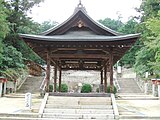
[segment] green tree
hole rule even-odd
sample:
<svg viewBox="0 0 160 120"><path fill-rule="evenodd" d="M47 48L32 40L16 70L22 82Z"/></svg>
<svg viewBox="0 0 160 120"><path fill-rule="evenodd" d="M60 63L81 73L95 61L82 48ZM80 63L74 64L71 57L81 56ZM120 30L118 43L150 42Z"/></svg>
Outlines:
<svg viewBox="0 0 160 120"><path fill-rule="evenodd" d="M3 63L0 68L2 69L11 68L23 68L24 66L22 54L18 51L12 46L5 46L4 49Z"/></svg>
<svg viewBox="0 0 160 120"><path fill-rule="evenodd" d="M7 0L5 3L6 8L9 10L9 14L7 20L11 23L11 27L10 25L12 32L16 33L17 32L18 32L20 27L25 26L29 26L30 24L30 22L31 18L27 17L27 12L30 12L32 7L39 4L41 2L45 0Z"/></svg>
<svg viewBox="0 0 160 120"><path fill-rule="evenodd" d="M31 8L36 5L37 5L44 0L10 0L6 0L8 1L4 2L4 6L9 10L7 20L9 21L10 25L10 33L9 33L4 41L4 43L8 46L12 46L16 48L16 50L20 51L25 59L29 59L34 61L37 62L42 62L42 61L27 45L21 40L20 39L18 35L18 32L25 33L36 34L40 32L39 25L39 24L32 21L31 18L27 17L27 12L30 12Z"/></svg>
<svg viewBox="0 0 160 120"><path fill-rule="evenodd" d="M57 25L58 23L54 21L50 22L52 21L46 21L42 22L42 24L40 26L40 32L43 32L50 29L51 28Z"/></svg>
<svg viewBox="0 0 160 120"><path fill-rule="evenodd" d="M128 23L123 23L119 20L121 19L115 20L109 18L107 18L103 20L99 20L99 22L108 27L118 32L125 34L133 34L137 32L137 30L138 32L137 27L139 23L133 18L131 18L131 19L126 22ZM129 65L131 67L134 65L135 61L135 56L136 52L140 49L139 46L140 42L138 40L135 45L126 53L120 61L121 65Z"/></svg>
<svg viewBox="0 0 160 120"><path fill-rule="evenodd" d="M158 0L143 0L141 5L139 9L137 10L143 15L140 18L140 23L138 27L139 31L142 33L140 41L142 42L142 47L136 56L136 60L135 69L137 72L138 73L142 75L147 71L151 73L151 75L154 71L153 66L150 64L156 62L156 58L155 56L157 55L156 51L157 50L150 46L156 42L151 38L155 38L155 34L151 28L150 30L147 24L146 24L149 19L149 22L151 18L156 18L158 17L158 13L160 6L160 1Z"/></svg>
<svg viewBox="0 0 160 120"><path fill-rule="evenodd" d="M137 41L133 47L132 45L132 48L124 55L120 61L121 65L129 65L130 67L134 67L133 66L135 63L136 58L135 57L137 52L139 51L140 47L139 47L141 43L139 42L141 41ZM137 28L139 23L133 18L129 20L128 19L127 23L126 23L120 28L119 29L120 32L127 34L133 34L138 32Z"/></svg>
<svg viewBox="0 0 160 120"><path fill-rule="evenodd" d="M149 61L149 63L147 64L151 65L151 69L152 68L154 73L159 77L160 77L160 27L159 29L160 23L160 10L157 17L155 17L151 18L146 21L146 25L147 29L149 29L153 34L153 36L148 37L148 41L146 41L146 46L150 49L148 50L153 51L154 55L153 53L154 56L152 56L154 59L154 61Z"/></svg>
<svg viewBox="0 0 160 120"><path fill-rule="evenodd" d="M119 30L123 25L123 24L120 20L116 20L108 18L103 19L105 20L100 19L102 20L98 20L99 22L105 26L110 28L111 29L116 30L114 31L119 31Z"/></svg>
<svg viewBox="0 0 160 120"><path fill-rule="evenodd" d="M3 3L5 2L2 0L0 0L0 67L2 63L3 46L3 43L2 42L5 37L9 31L8 25L8 21L6 20L7 16L6 11L7 13L7 9L5 8Z"/></svg>

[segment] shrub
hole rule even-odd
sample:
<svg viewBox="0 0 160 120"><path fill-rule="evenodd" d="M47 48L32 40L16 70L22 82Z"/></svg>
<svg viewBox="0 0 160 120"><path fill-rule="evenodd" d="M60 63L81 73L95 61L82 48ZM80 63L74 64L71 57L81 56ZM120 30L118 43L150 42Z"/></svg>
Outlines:
<svg viewBox="0 0 160 120"><path fill-rule="evenodd" d="M63 83L62 85L61 83L61 91L59 92L68 92L68 88L67 84ZM58 92L59 90L59 86L57 84L56 89Z"/></svg>
<svg viewBox="0 0 160 120"><path fill-rule="evenodd" d="M85 84L82 86L81 93L88 93L92 91L92 88L90 84Z"/></svg>
<svg viewBox="0 0 160 120"><path fill-rule="evenodd" d="M117 89L114 85L114 89L113 93L116 94L117 93ZM110 93L110 86L107 86L107 92Z"/></svg>
<svg viewBox="0 0 160 120"><path fill-rule="evenodd" d="M61 92L68 92L68 88L67 84L61 84Z"/></svg>
<svg viewBox="0 0 160 120"><path fill-rule="evenodd" d="M49 85L49 92L52 92L53 90L53 85Z"/></svg>

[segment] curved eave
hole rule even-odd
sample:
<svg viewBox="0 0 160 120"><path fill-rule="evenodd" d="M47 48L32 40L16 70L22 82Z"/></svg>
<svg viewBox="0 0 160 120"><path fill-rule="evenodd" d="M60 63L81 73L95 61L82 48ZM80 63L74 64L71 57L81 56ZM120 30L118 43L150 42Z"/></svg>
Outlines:
<svg viewBox="0 0 160 120"><path fill-rule="evenodd" d="M63 41L61 42L65 41L68 42L66 41L71 42L71 41L73 42L77 42L75 41L79 42L82 41L80 42L97 41L112 42L116 41L120 41L127 40L129 42L128 40L132 39L136 39L135 40L139 38L140 36L140 34L131 34L127 35L113 36L103 36L99 35L93 36L71 36L63 35L47 36L37 35L23 34L19 34L19 35L21 38L29 40L35 42L33 41L49 42L59 42Z"/></svg>
<svg viewBox="0 0 160 120"><path fill-rule="evenodd" d="M79 10L74 12L67 20L60 24L48 30L41 33L40 35L44 35L45 36L50 33L60 28L70 21L77 13L78 15L78 12L82 12L90 21L100 28L106 31L107 32L109 32L116 36L119 35L121 35L121 33L115 31L105 26L100 23L95 21L85 12L84 11L83 9L79 9Z"/></svg>

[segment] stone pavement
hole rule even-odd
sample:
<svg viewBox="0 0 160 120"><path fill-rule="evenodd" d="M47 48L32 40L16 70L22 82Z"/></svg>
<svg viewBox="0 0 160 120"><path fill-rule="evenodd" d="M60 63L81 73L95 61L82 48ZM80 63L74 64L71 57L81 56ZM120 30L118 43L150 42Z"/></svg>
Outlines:
<svg viewBox="0 0 160 120"><path fill-rule="evenodd" d="M160 116L160 107L159 109L160 104L160 100L118 100L116 101L118 106L128 110L129 111L131 111L141 115L154 116Z"/></svg>
<svg viewBox="0 0 160 120"><path fill-rule="evenodd" d="M122 108L128 110L129 112L136 113L137 115L154 116L160 116L160 107L159 109L160 104L160 100L116 100L119 109L121 109ZM24 94L12 94L4 97L0 98L0 113L21 113L26 112L26 107L25 109L24 103L25 99L24 98ZM38 113L38 110L40 106L42 99L43 98L40 98L38 94L34 94L33 96L32 103L32 111L27 111L30 112ZM120 111L120 115L126 115L128 114L127 112L121 113ZM154 120L153 118L152 120Z"/></svg>
<svg viewBox="0 0 160 120"><path fill-rule="evenodd" d="M0 113L16 113L31 112L38 112L39 108L41 104L42 99L39 94L32 94L32 108L31 110L27 110L25 107L25 94L16 94L12 93L14 94L9 94L1 98L0 99Z"/></svg>

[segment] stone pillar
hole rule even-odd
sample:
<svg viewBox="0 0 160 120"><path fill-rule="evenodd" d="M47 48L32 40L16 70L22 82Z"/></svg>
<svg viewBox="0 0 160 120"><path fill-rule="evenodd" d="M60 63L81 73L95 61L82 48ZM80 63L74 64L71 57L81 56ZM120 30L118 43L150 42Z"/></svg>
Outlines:
<svg viewBox="0 0 160 120"><path fill-rule="evenodd" d="M152 95L155 96L156 96L156 79L151 79L152 83Z"/></svg>
<svg viewBox="0 0 160 120"><path fill-rule="evenodd" d="M2 97L2 84L3 84L0 80L0 97Z"/></svg>
<svg viewBox="0 0 160 120"><path fill-rule="evenodd" d="M160 84L158 84L158 96L160 99Z"/></svg>
<svg viewBox="0 0 160 120"><path fill-rule="evenodd" d="M155 84L152 84L152 95L155 96Z"/></svg>
<svg viewBox="0 0 160 120"><path fill-rule="evenodd" d="M144 91L145 89L144 93L147 94L148 94L148 83L145 83L144 86Z"/></svg>

